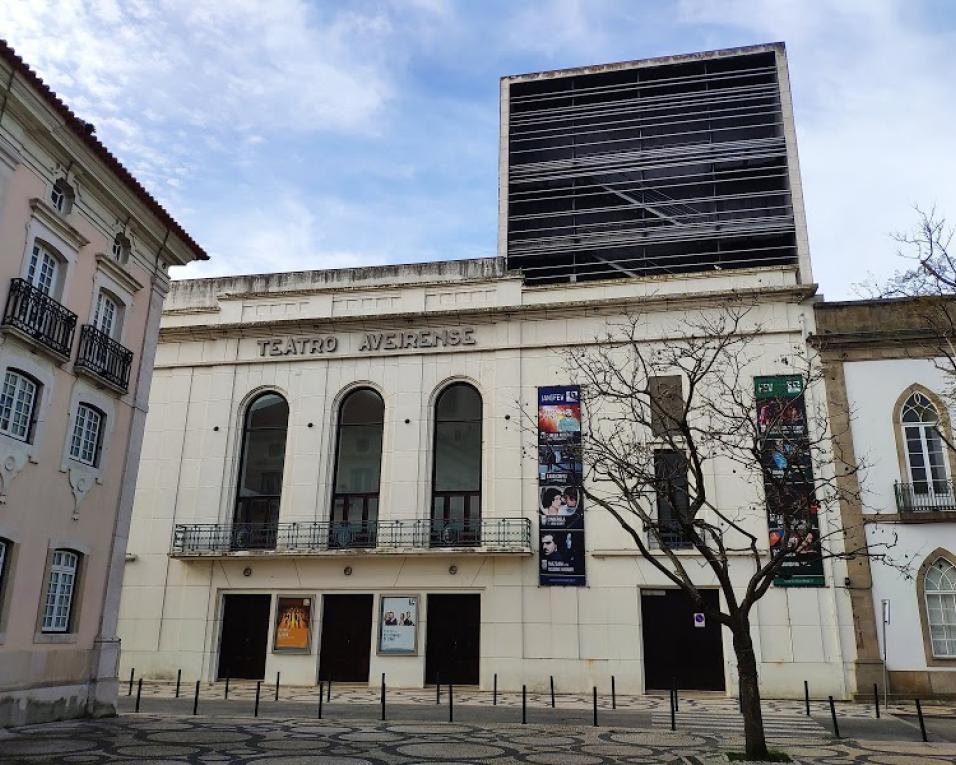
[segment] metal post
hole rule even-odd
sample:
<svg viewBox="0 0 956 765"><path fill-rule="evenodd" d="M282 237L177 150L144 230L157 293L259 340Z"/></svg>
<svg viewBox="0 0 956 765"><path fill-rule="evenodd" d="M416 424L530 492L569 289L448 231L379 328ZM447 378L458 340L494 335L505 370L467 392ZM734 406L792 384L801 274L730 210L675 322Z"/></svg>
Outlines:
<svg viewBox="0 0 956 765"><path fill-rule="evenodd" d="M670 697L670 727L671 731L676 731L676 722L674 692L671 688Z"/></svg>
<svg viewBox="0 0 956 765"><path fill-rule="evenodd" d="M332 680L330 677L327 681L327 688L326 703L330 703L331 701Z"/></svg>
<svg viewBox="0 0 956 765"><path fill-rule="evenodd" d="M880 703L878 690L878 686L875 682L873 687L874 691L875 711L876 718L880 720Z"/></svg>
<svg viewBox="0 0 956 765"><path fill-rule="evenodd" d="M497 705L497 673L495 673L493 677L493 705Z"/></svg>
<svg viewBox="0 0 956 765"><path fill-rule="evenodd" d="M280 672L277 672L275 691L274 698L274 702L279 700L280 676Z"/></svg>
<svg viewBox="0 0 956 765"><path fill-rule="evenodd" d="M838 738L842 737L840 735L838 724L833 697L832 695L828 697L831 714L832 721L834 728L834 735Z"/></svg>
<svg viewBox="0 0 956 765"><path fill-rule="evenodd" d="M257 681L255 697L254 713L254 717L258 717L260 698L261 685L261 681Z"/></svg>
<svg viewBox="0 0 956 765"><path fill-rule="evenodd" d="M522 724L527 724L527 700L526 685L522 685Z"/></svg>
<svg viewBox="0 0 956 765"><path fill-rule="evenodd" d="M322 715L323 699L324 692L323 681L320 680L319 686L318 703L318 719L322 719Z"/></svg>
<svg viewBox="0 0 956 765"><path fill-rule="evenodd" d="M224 700L227 700L229 696L229 691L230 679L228 676L226 679L225 685L224 696Z"/></svg>
<svg viewBox="0 0 956 765"><path fill-rule="evenodd" d="M180 689L182 669L178 669L177 672L176 688L175 693L175 697L179 699L180 693Z"/></svg>
<svg viewBox="0 0 956 765"><path fill-rule="evenodd" d="M383 672L381 676L381 719L383 722L386 718L386 707L385 709L386 701L385 696L386 692L385 673Z"/></svg>
<svg viewBox="0 0 956 765"><path fill-rule="evenodd" d="M128 696L132 696L132 691L134 679L135 668L131 668L129 681L128 692Z"/></svg>
<svg viewBox="0 0 956 765"><path fill-rule="evenodd" d="M449 695L449 722L453 722L453 684L449 683L448 691Z"/></svg>
<svg viewBox="0 0 956 765"><path fill-rule="evenodd" d="M193 710L194 717L198 712L199 693L200 687L200 680L197 680L195 686Z"/></svg>
<svg viewBox="0 0 956 765"><path fill-rule="evenodd" d="M615 677L613 674L611 677L611 687L612 705L612 709L616 710L616 692Z"/></svg>
<svg viewBox="0 0 956 765"><path fill-rule="evenodd" d="M593 726L597 727L598 725L597 697L597 691L596 686L593 689Z"/></svg>
<svg viewBox="0 0 956 765"><path fill-rule="evenodd" d="M441 701L441 689L440 674L436 672L436 705L440 705Z"/></svg>
<svg viewBox="0 0 956 765"><path fill-rule="evenodd" d="M810 701L809 694L808 681L804 680L805 700L805 706L806 716L810 717Z"/></svg>
<svg viewBox="0 0 956 765"><path fill-rule="evenodd" d="M553 674L550 678L550 686L551 706L554 710L555 706L555 702L554 683Z"/></svg>
<svg viewBox="0 0 956 765"><path fill-rule="evenodd" d="M135 706L135 711L137 714L140 710L140 706L142 689L142 678L140 678L137 685L137 692Z"/></svg>
<svg viewBox="0 0 956 765"><path fill-rule="evenodd" d="M917 714L921 732L922 740L927 743L928 740L926 730L925 723L921 706L919 699L915 699L916 705Z"/></svg>
<svg viewBox="0 0 956 765"><path fill-rule="evenodd" d="M672 683L673 703L675 711L679 711L679 707L677 679L675 675L672 679Z"/></svg>

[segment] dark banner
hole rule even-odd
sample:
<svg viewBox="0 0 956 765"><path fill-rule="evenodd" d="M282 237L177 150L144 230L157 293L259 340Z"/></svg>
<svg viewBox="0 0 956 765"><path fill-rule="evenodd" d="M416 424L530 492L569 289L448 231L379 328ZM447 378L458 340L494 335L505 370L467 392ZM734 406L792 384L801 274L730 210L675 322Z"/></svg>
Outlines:
<svg viewBox="0 0 956 765"><path fill-rule="evenodd" d="M576 385L538 388L538 435L539 583L543 585L561 585L582 586L586 585L585 564L585 544L583 510L581 447L581 417L579 389Z"/></svg>
<svg viewBox="0 0 956 765"><path fill-rule="evenodd" d="M778 586L825 586L825 581L819 539L818 505L815 494L803 384L799 375L755 377L755 394L758 425L761 441L770 548L773 556L786 556L773 583Z"/></svg>

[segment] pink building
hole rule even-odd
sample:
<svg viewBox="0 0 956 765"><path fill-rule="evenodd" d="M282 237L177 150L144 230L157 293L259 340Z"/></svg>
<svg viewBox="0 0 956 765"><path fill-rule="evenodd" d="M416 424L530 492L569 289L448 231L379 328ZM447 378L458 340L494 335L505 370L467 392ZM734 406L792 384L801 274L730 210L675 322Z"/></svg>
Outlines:
<svg viewBox="0 0 956 765"><path fill-rule="evenodd" d="M0 41L0 430L0 726L77 716L111 714L116 706L119 645L116 630L122 572L162 304L169 287L168 268L208 256L96 138L93 127L75 116L5 43Z"/></svg>

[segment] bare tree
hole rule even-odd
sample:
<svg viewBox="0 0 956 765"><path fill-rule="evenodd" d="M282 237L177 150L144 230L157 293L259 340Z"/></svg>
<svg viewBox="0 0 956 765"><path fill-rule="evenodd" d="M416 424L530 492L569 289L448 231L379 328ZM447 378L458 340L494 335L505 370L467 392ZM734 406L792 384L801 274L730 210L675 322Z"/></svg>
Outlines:
<svg viewBox="0 0 956 765"><path fill-rule="evenodd" d="M581 385L584 491L589 511L604 510L614 517L639 551L666 579L686 593L699 610L731 632L736 660L748 759L768 758L750 619L757 602L794 566L817 565L822 571L822 560L863 555L880 558L886 550L847 549L837 504L845 497L845 482L838 482L823 396L821 374L802 344L786 352L787 371L800 379L792 395L763 407L754 389L754 373L771 340L754 319L757 306L733 301L695 311L669 330L667 342L648 343L645 318L635 315L609 326L608 335L593 344L563 351L573 382ZM723 602L715 609L701 592L716 580ZM861 469L859 464L838 464L843 476ZM775 554L771 553L768 512L773 516ZM679 392L660 381L680 376ZM696 557L678 553L683 547L696 551ZM720 485L721 500L714 499L714 485ZM815 391L813 402L803 396L805 390ZM827 515L826 523L815 523L816 517ZM794 425L803 416L806 428Z"/></svg>

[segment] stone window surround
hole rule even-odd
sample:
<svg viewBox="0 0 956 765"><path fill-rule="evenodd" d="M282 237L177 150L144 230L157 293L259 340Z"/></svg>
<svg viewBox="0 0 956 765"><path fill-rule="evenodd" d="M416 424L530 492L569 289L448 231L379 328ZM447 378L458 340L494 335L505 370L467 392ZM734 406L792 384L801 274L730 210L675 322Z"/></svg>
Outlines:
<svg viewBox="0 0 956 765"><path fill-rule="evenodd" d="M37 241L44 245L61 261L62 271L52 297L62 303L76 262L79 250L89 242L74 228L63 220L53 207L42 200L34 198L30 200L32 214L27 225L27 232L25 246L21 264L21 278L27 278L33 247Z"/></svg>
<svg viewBox="0 0 956 765"><path fill-rule="evenodd" d="M83 592L90 551L89 546L73 540L51 539L48 543L45 565L41 581L42 585L37 605L34 640L34 644L71 644L77 642L80 622L83 606ZM68 632L43 632L42 625L44 611L49 585L50 573L54 552L58 550L68 550L77 554L79 559L73 585L71 600L70 619Z"/></svg>
<svg viewBox="0 0 956 765"><path fill-rule="evenodd" d="M75 378L69 410L69 415L62 448L60 471L68 474L75 501L73 520L77 520L79 516L79 506L93 485L102 483L103 466L109 464L109 451L116 422L116 418L113 395L93 387L80 378ZM96 466L86 464L70 456L70 445L79 403L91 405L103 413L105 420L101 425L101 439L100 458Z"/></svg>
<svg viewBox="0 0 956 765"><path fill-rule="evenodd" d="M927 667L943 667L956 668L956 657L941 657L934 655L929 625L925 594L925 576L930 566L941 558L956 566L956 555L941 547L936 549L925 558L916 575L916 592L925 657Z"/></svg>
<svg viewBox="0 0 956 765"><path fill-rule="evenodd" d="M0 572L3 576L2 587L0 591L0 647L5 643L8 605L11 599L13 573L15 569L20 546L18 537L4 526L0 524L0 538L6 542L6 547L3 568Z"/></svg>

